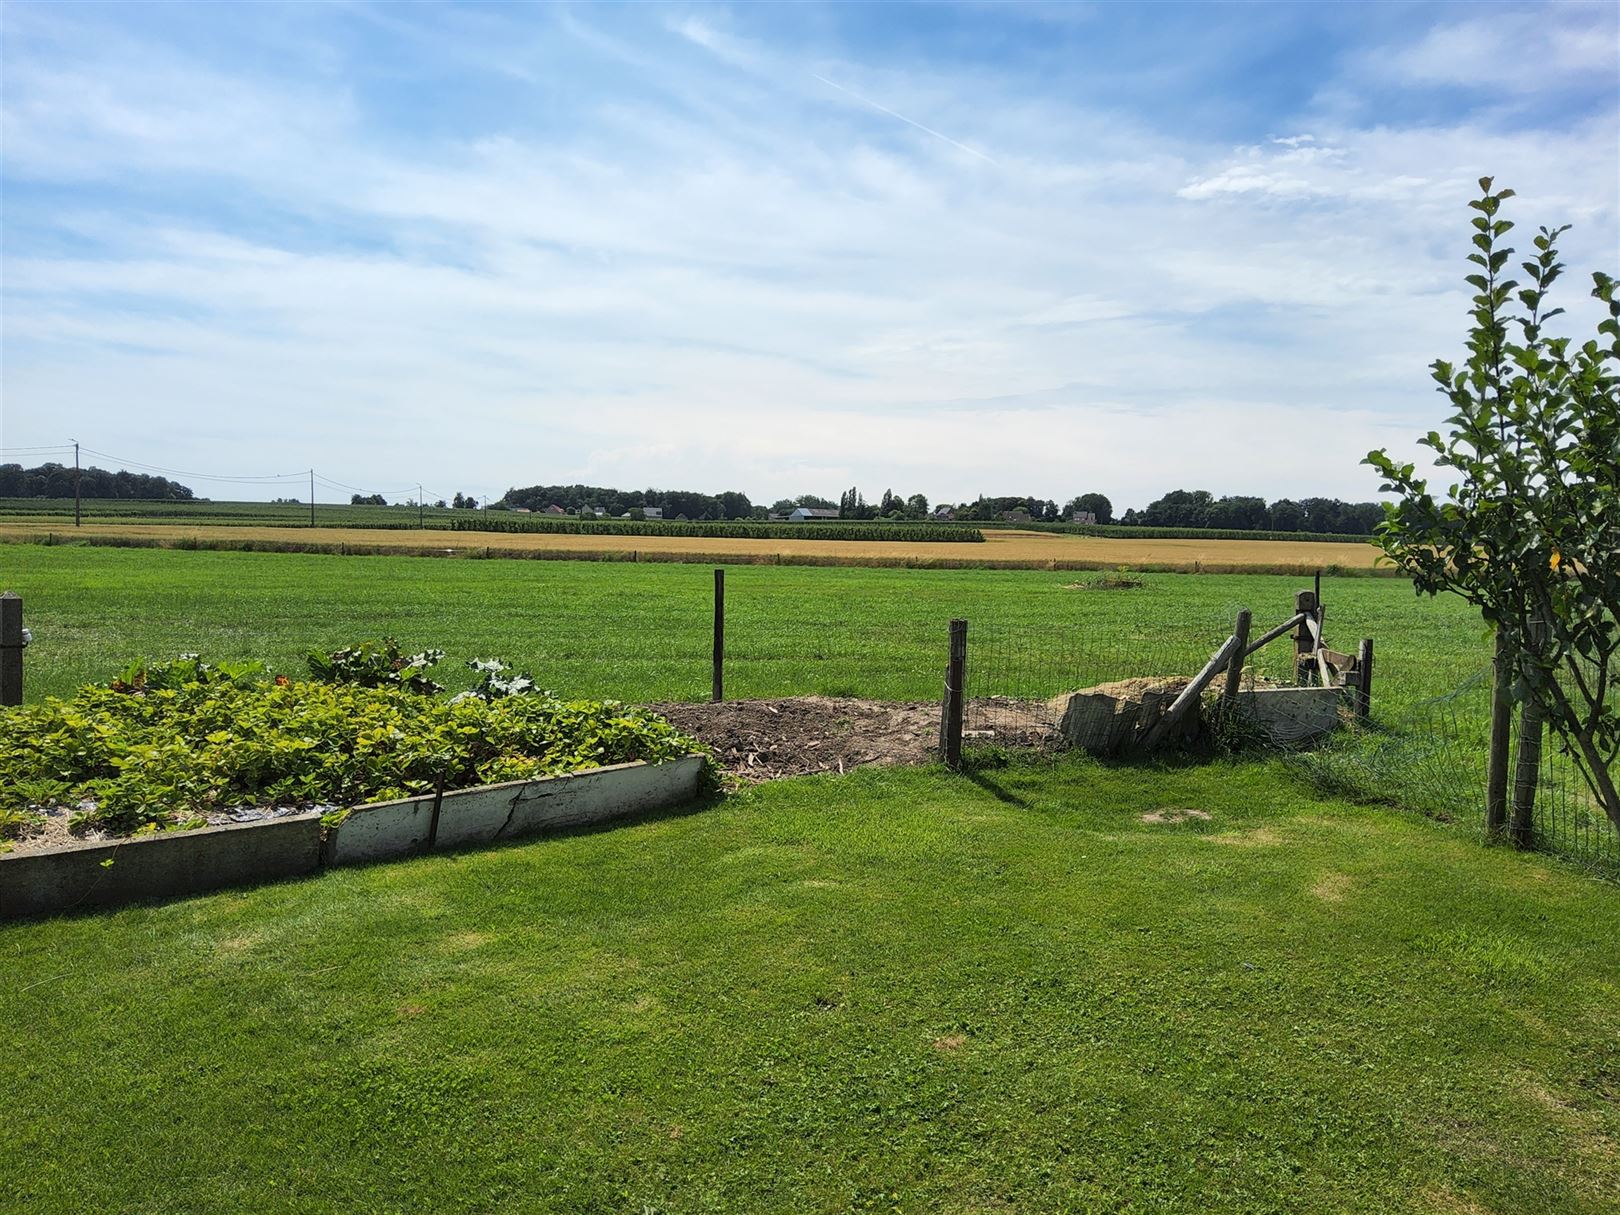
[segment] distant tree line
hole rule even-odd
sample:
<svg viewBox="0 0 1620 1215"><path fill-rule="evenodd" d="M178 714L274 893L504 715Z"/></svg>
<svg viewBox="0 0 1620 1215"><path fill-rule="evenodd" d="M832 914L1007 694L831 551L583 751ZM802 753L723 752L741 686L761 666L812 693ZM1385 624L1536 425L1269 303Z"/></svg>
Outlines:
<svg viewBox="0 0 1620 1215"><path fill-rule="evenodd" d="M164 477L123 471L113 472L92 466L83 468L78 475L80 496L89 499L127 499L191 501L196 498L191 489ZM75 492L75 469L52 461L29 470L18 464L0 464L0 498L72 498Z"/></svg>
<svg viewBox="0 0 1620 1215"><path fill-rule="evenodd" d="M973 501L948 506L951 517L961 521L992 521L1021 513L1038 522L1059 522L1088 516L1099 525L1117 523L1135 526L1369 535L1383 518L1383 507L1375 502L1345 502L1335 498L1279 499L1270 503L1258 496L1237 495L1217 497L1204 490L1174 490L1140 510L1129 509L1117 518L1110 498L1094 491L1073 496L1060 507L1057 501L1032 495L982 496ZM736 520L786 516L798 507L836 509L842 519L907 521L931 518L930 501L922 494L901 495L888 488L875 500L868 500L857 486L843 491L836 501L811 494L779 499L768 506L753 504L745 493L733 492L712 495L691 491L657 490L631 491L580 485L512 488L497 506L543 511L554 504L571 514L600 510L609 517L638 516L645 508L660 508L665 519ZM469 497L454 504L475 507L477 502Z"/></svg>
<svg viewBox="0 0 1620 1215"><path fill-rule="evenodd" d="M1268 504L1263 498L1251 496L1224 496L1217 499L1207 491L1175 490L1163 496L1141 511L1127 510L1119 522L1136 526L1232 529L1281 532L1308 532L1349 535L1371 535L1375 526L1385 518L1382 505L1376 502L1348 503L1335 498L1311 497L1298 500L1279 499Z"/></svg>

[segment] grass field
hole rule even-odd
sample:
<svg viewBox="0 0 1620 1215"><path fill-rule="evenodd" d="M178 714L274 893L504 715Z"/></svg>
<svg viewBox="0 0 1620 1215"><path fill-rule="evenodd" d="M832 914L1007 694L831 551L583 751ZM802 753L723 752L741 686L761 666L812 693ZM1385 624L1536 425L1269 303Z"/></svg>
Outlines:
<svg viewBox="0 0 1620 1215"><path fill-rule="evenodd" d="M106 678L127 659L195 651L214 658L260 658L280 670L301 670L304 653L391 633L410 646L445 648L454 659L499 656L531 669L543 685L567 694L649 701L708 697L712 580L709 570L686 565L577 562L475 561L14 545L0 547L0 588L21 592L36 644L27 653L29 700ZM970 620L970 662L992 677L992 661L1017 662L1023 686L1048 695L1128 673L1167 674L1196 670L1227 632L1238 608L1251 607L1259 624L1286 618L1301 578L1269 575L1149 575L1143 588L1121 591L1086 590L1073 574L1048 571L858 569L750 566L728 572L727 687L733 697L841 693L886 699L931 699L939 696L949 618ZM1361 636L1375 637L1380 651L1378 708L1386 714L1450 688L1485 665L1488 642L1476 616L1459 602L1419 600L1397 579L1329 578L1324 580L1328 638L1348 650ZM450 672L464 686L471 674Z"/></svg>
<svg viewBox="0 0 1620 1215"><path fill-rule="evenodd" d="M331 873L307 881L0 929L7 1132L0 1140L0 1192L24 1212L784 1211L1614 1212L1620 1188L1620 940L1620 892L1541 857L1482 848L1421 819L1309 798L1265 764L1146 769L1073 761L952 777L939 770L871 771L764 786L700 813L520 846ZM1211 819L1148 825L1141 815L1165 807L1202 809Z"/></svg>
<svg viewBox="0 0 1620 1215"><path fill-rule="evenodd" d="M369 527L242 526L220 523L202 527L163 522L131 522L97 519L76 530L57 519L0 518L0 541L191 547L276 547L314 551L395 551L452 556L606 557L624 560L769 563L812 563L891 566L1090 569L1120 566L1170 570L1338 571L1372 573L1379 569L1380 551L1370 543L1259 540L1111 538L1004 529L986 530L983 544L943 544L889 540L870 541L672 536L483 533L428 529L385 530Z"/></svg>

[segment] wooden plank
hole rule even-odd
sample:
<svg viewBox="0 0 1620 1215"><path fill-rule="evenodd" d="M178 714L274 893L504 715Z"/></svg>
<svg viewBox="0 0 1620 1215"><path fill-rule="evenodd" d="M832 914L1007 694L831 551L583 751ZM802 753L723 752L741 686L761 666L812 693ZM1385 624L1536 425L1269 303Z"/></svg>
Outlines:
<svg viewBox="0 0 1620 1215"><path fill-rule="evenodd" d="M1191 705L1195 704L1203 691L1220 671L1227 667L1238 648L1238 639L1233 635L1226 640L1200 672L1182 691L1170 707L1149 731L1142 741L1143 749L1150 749L1163 739L1186 712Z"/></svg>
<svg viewBox="0 0 1620 1215"><path fill-rule="evenodd" d="M1296 615L1300 622L1295 634L1295 660L1294 665L1295 683L1301 685L1310 681L1309 673L1314 654L1321 646L1320 623L1317 616L1318 604L1315 592L1311 590L1296 591L1295 600Z"/></svg>
<svg viewBox="0 0 1620 1215"><path fill-rule="evenodd" d="M1247 645L1242 657L1247 658L1260 649L1281 637L1300 624L1302 617L1296 614Z"/></svg>

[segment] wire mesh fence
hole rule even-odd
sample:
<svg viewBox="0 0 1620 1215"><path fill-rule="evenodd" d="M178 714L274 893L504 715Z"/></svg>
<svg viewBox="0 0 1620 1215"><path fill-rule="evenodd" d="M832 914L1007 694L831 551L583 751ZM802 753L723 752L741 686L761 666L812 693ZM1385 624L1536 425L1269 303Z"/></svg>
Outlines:
<svg viewBox="0 0 1620 1215"><path fill-rule="evenodd" d="M1352 660L1326 649L1331 661L1300 653L1290 632L1232 664L1228 656L1201 692L1189 718L1156 741L1203 736L1211 746L1280 752L1303 777L1323 790L1401 806L1485 834L1492 680L1488 663L1443 693L1358 721L1359 676ZM1080 627L1029 628L974 621L969 634L963 704L963 743L1060 751L1077 745L1101 755L1137 751L1191 680L1212 663L1234 630L1234 612L1168 621L1142 621L1139 629L1100 632ZM1620 836L1603 812L1568 748L1549 730L1532 769L1536 772L1526 843L1620 875ZM1524 750L1523 719L1514 715L1511 772Z"/></svg>

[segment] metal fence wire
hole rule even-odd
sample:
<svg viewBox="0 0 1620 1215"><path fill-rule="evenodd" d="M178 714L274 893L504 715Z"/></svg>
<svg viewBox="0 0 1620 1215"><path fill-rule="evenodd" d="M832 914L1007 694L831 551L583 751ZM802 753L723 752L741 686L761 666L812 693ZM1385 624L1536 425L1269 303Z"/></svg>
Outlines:
<svg viewBox="0 0 1620 1215"><path fill-rule="evenodd" d="M1276 752L1316 787L1353 798L1398 805L1484 834L1492 681L1488 664L1442 695L1379 713L1354 729L1328 729L1353 722L1356 691L1295 693L1303 685L1321 688L1317 670L1299 671L1293 641L1286 635L1245 659L1235 690L1262 694L1266 720L1260 724L1220 710L1227 677L1222 669L1202 694L1201 729L1211 745ZM974 622L968 644L963 707L963 745L1062 750L1080 744L1100 753L1126 753L1142 741L1145 729L1219 650L1233 630L1233 611L1174 623L1144 620L1138 631L1090 630L1078 625L1033 629ZM1562 741L1548 729L1540 753L1529 842L1542 849L1620 876L1620 840ZM1117 702L1109 738L1094 725L1078 730L1071 714L1076 692ZM1135 729L1120 730L1117 715L1147 702ZM1522 719L1514 714L1512 773L1517 767ZM1242 697L1233 706L1262 703Z"/></svg>

